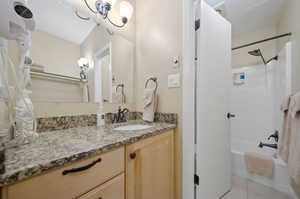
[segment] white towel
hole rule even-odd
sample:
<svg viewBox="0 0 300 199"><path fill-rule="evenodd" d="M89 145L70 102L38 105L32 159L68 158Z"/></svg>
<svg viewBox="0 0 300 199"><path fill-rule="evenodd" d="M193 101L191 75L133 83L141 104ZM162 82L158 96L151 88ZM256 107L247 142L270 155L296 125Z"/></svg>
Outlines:
<svg viewBox="0 0 300 199"><path fill-rule="evenodd" d="M116 90L116 86L113 86L112 89L112 103L115 104L119 104L119 105L123 103L123 95L121 91L120 90L118 91Z"/></svg>
<svg viewBox="0 0 300 199"><path fill-rule="evenodd" d="M279 155L283 161L287 163L288 161L289 151L291 132L291 119L292 119L289 111L290 103L291 96L287 96L289 97L286 97L281 105L281 110L283 113L284 114L283 119L282 129L280 134L279 137L279 146L278 151Z"/></svg>
<svg viewBox="0 0 300 199"><path fill-rule="evenodd" d="M283 100L283 101L280 107L281 111L284 112L288 111L291 97L291 95L287 97Z"/></svg>
<svg viewBox="0 0 300 199"><path fill-rule="evenodd" d="M122 93L117 92L113 92L112 95L112 103L115 104L122 104L122 100L123 96Z"/></svg>
<svg viewBox="0 0 300 199"><path fill-rule="evenodd" d="M152 88L148 88L144 90L143 105L143 120L145 121L152 122L154 121L154 117L157 107L158 97L156 93L156 89Z"/></svg>
<svg viewBox="0 0 300 199"><path fill-rule="evenodd" d="M274 167L275 164L273 159L270 157L256 153L245 153L244 157L247 167L248 171L256 174L264 176L268 176L268 177L272 176Z"/></svg>
<svg viewBox="0 0 300 199"><path fill-rule="evenodd" d="M291 97L290 105L290 109L292 117L295 118L298 112L299 114L300 110L300 92L296 94Z"/></svg>
<svg viewBox="0 0 300 199"><path fill-rule="evenodd" d="M300 115L298 114L300 109L300 93L297 93L291 97L290 108L289 107L290 121L291 119L290 126L290 130L291 134L290 135L289 150L289 154L287 164L290 176L295 183L299 186L300 184Z"/></svg>

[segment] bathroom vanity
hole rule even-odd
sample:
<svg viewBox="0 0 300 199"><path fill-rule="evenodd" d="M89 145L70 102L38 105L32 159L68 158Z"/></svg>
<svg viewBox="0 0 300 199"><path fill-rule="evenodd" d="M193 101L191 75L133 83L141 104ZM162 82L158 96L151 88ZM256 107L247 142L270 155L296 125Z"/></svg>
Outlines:
<svg viewBox="0 0 300 199"><path fill-rule="evenodd" d="M114 130L114 125L103 127L85 127L54 131L42 133L38 139L30 144L7 150L6 172L0 180L2 186L1 193L1 199L71 199L75 198L82 199L141 199L145 198L168 199L173 199L174 175L174 147L173 138L176 125L165 123L153 123L151 128L140 130L122 131Z"/></svg>

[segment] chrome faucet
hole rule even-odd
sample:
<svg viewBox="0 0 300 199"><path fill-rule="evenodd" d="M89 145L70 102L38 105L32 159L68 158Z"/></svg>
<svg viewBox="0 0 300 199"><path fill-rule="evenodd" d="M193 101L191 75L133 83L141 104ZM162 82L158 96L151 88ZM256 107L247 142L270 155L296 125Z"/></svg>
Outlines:
<svg viewBox="0 0 300 199"><path fill-rule="evenodd" d="M278 143L279 139L279 131L276 130L275 132L268 137L268 141L269 140L273 138L275 141L277 143L273 144L269 144L261 142L259 143L258 147L263 148L263 147L267 147L271 148L276 149L278 148L278 144L275 144Z"/></svg>
<svg viewBox="0 0 300 199"><path fill-rule="evenodd" d="M122 109L120 106L118 109L118 111L115 115L113 121L113 123L116 123L127 122L126 117L126 113L130 112L128 111L130 110L126 108Z"/></svg>

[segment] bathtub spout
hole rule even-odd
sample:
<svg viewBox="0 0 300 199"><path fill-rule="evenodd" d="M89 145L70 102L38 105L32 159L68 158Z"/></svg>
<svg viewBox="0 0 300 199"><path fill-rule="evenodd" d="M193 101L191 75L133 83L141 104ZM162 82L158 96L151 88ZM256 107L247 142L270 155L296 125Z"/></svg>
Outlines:
<svg viewBox="0 0 300 199"><path fill-rule="evenodd" d="M268 144L260 142L259 146L257 147L264 148L262 147L267 147L277 149L278 147L278 145L276 144Z"/></svg>

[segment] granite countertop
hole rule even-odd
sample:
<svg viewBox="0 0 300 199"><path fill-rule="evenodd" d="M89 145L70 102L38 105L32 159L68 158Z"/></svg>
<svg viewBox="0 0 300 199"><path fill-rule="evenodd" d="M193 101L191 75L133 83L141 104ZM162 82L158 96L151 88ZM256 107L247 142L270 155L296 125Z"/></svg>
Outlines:
<svg viewBox="0 0 300 199"><path fill-rule="evenodd" d="M116 127L116 125L108 125L104 127L84 127L61 130L41 133L39 137L29 144L24 145L14 148L6 149L5 154L5 173L0 176L0 186L4 186L42 173L47 170L61 166L71 162L98 154L120 147L124 145L133 143L146 138L163 133L167 130L176 128L176 124L162 123L152 123L153 127L144 130L134 131L117 131L112 129ZM123 125L135 123L141 124L141 122L135 121L121 124Z"/></svg>

